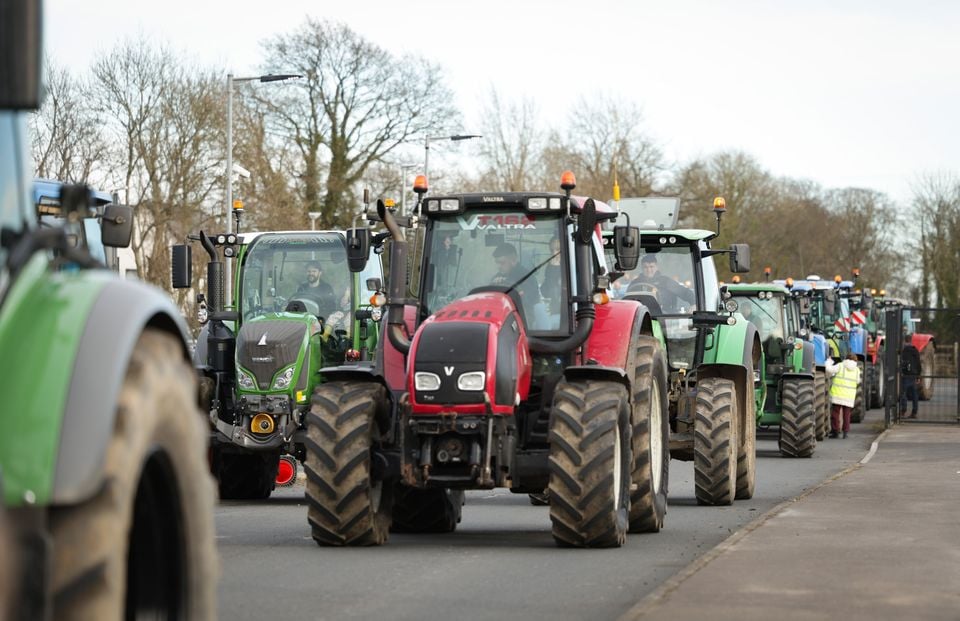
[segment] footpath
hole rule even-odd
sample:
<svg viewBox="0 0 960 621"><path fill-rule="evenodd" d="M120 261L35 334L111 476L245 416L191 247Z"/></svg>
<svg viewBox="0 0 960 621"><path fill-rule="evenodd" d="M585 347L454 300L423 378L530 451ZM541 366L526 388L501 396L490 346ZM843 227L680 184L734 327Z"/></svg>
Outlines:
<svg viewBox="0 0 960 621"><path fill-rule="evenodd" d="M862 462L838 474L794 501L782 504L734 535L672 578L629 610L621 620L776 621L833 619L854 620L960 620L960 426L898 425L882 434Z"/></svg>

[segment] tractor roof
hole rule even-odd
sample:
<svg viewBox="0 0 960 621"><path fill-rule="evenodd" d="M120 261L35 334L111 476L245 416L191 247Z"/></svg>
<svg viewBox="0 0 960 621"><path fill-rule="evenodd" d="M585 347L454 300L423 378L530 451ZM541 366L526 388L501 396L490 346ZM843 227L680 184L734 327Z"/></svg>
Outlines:
<svg viewBox="0 0 960 621"><path fill-rule="evenodd" d="M428 196L423 199L423 214L430 217L455 215L469 209L485 208L490 209L520 207L532 214L541 213L560 213L565 195L557 192L477 192ZM594 199L598 220L610 220L616 218L617 211L604 202ZM588 197L571 196L571 211L579 214ZM545 200L531 202L532 198Z"/></svg>
<svg viewBox="0 0 960 621"><path fill-rule="evenodd" d="M789 295L789 291L785 286L770 282L756 282L752 283L727 284L727 291L733 295L763 291L771 291L775 293L779 293L785 295Z"/></svg>
<svg viewBox="0 0 960 621"><path fill-rule="evenodd" d="M278 235L276 236L291 235L320 234L328 234L333 233L344 237L344 232L339 230L322 230L318 231L310 230L290 230L286 231L259 231L244 233L239 236L242 244L249 244L259 237L266 235Z"/></svg>

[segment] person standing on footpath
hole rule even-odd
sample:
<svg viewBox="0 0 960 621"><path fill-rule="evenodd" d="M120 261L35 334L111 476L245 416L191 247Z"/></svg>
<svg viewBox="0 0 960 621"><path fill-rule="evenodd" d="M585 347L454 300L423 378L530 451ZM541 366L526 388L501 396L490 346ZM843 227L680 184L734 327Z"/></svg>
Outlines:
<svg viewBox="0 0 960 621"><path fill-rule="evenodd" d="M826 361L826 375L833 378L830 393L832 406L831 417L831 431L828 437L837 438L840 430L842 417L842 425L843 439L847 438L850 427L851 415L861 377L855 354L848 354L845 360L835 365L831 358Z"/></svg>
<svg viewBox="0 0 960 621"><path fill-rule="evenodd" d="M903 337L905 343L901 353L901 393L899 407L899 412L902 417L905 413L908 397L912 402L911 414L904 418L916 418L918 413L918 402L919 398L918 383L918 378L922 373L922 367L919 350L914 346L911 335L907 334Z"/></svg>

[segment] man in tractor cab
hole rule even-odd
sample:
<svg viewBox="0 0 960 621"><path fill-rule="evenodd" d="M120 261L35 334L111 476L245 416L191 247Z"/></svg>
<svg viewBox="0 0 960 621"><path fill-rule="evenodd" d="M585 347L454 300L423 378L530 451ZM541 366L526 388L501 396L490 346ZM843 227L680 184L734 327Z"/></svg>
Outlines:
<svg viewBox="0 0 960 621"><path fill-rule="evenodd" d="M672 279L660 273L657 258L654 254L646 254L641 261L641 273L631 283L627 293L650 293L656 298L664 312L669 312L678 309L680 300L692 303L696 301L696 293Z"/></svg>
<svg viewBox="0 0 960 621"><path fill-rule="evenodd" d="M331 285L322 280L323 269L319 261L312 261L307 264L306 273L306 282L302 283L294 296L314 301L319 306L319 315L325 317L336 311L337 306L335 293Z"/></svg>
<svg viewBox="0 0 960 621"><path fill-rule="evenodd" d="M526 308L531 308L541 300L540 290L536 280L530 273L530 269L523 267L520 263L516 248L511 243L504 243L497 246L493 253L493 257L497 267L497 272L491 280L491 284L510 287L518 292Z"/></svg>

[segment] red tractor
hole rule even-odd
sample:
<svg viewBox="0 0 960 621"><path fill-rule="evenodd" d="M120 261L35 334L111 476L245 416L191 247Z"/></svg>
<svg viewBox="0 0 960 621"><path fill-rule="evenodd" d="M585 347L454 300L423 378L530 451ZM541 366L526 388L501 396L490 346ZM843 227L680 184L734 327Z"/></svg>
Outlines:
<svg viewBox="0 0 960 621"><path fill-rule="evenodd" d="M391 237L389 282L384 331L376 361L322 370L327 381L315 390L308 422L306 471L311 533L320 546L384 544L390 531L451 532L459 520L464 490L503 487L523 494L549 492L553 537L560 546L613 547L623 545L627 532L658 532L666 510L669 432L665 355L654 336L647 308L637 301L610 301L605 292L609 282L599 223L619 215L604 204L570 196L575 184L572 173L564 173L561 193L540 192L459 194L425 198L426 178L417 178L417 216L398 217L378 202L377 220L383 221ZM639 257L639 231L632 226L615 227L618 269L633 269ZM372 236L362 227L347 233L351 269L362 269ZM417 242L410 262L404 228L415 229ZM376 246L386 233L372 237Z"/></svg>

